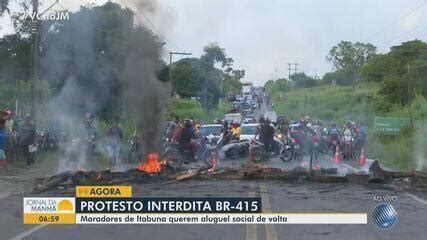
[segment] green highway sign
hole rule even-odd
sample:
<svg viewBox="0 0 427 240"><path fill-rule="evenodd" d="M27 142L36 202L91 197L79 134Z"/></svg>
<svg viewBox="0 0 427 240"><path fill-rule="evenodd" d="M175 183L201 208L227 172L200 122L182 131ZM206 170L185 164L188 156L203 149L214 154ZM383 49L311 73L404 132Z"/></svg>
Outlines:
<svg viewBox="0 0 427 240"><path fill-rule="evenodd" d="M380 133L386 135L400 135L401 129L402 126L410 123L410 119L409 118L395 117L375 117L374 126L375 129L377 133Z"/></svg>

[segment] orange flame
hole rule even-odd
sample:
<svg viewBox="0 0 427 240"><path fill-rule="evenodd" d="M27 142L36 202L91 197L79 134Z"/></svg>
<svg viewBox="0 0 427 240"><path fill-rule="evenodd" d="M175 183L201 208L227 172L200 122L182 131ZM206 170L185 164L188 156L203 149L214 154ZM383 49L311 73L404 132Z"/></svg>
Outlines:
<svg viewBox="0 0 427 240"><path fill-rule="evenodd" d="M216 153L212 153L211 157L212 157L210 162L212 166L209 170L208 168L208 173L212 173L215 172L217 166L218 160L217 162L217 157Z"/></svg>
<svg viewBox="0 0 427 240"><path fill-rule="evenodd" d="M100 181L102 178L102 174L100 173L98 173L96 179L98 181Z"/></svg>
<svg viewBox="0 0 427 240"><path fill-rule="evenodd" d="M137 168L137 170L149 173L157 173L161 171L164 164L164 162L159 161L158 158L159 157L157 153L152 153L148 155L148 158L146 162L142 164L140 164Z"/></svg>

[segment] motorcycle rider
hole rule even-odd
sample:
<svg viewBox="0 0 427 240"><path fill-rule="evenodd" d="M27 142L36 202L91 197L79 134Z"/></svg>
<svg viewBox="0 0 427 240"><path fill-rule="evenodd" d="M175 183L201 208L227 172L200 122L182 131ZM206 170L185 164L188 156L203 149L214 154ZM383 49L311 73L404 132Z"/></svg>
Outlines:
<svg viewBox="0 0 427 240"><path fill-rule="evenodd" d="M229 124L227 120L224 120L223 125L221 132L222 133L222 137L218 143L218 147L220 148L226 145L230 140L230 133Z"/></svg>
<svg viewBox="0 0 427 240"><path fill-rule="evenodd" d="M277 121L277 132L283 135L283 137L287 136L289 128L289 124L287 118L285 117L279 117L279 119Z"/></svg>
<svg viewBox="0 0 427 240"><path fill-rule="evenodd" d="M351 152L353 151L354 137L355 136L354 131L352 126L352 122L350 120L346 120L342 133L343 139L342 144L345 144L346 142L350 142L352 143L351 148ZM346 156L347 158L349 157L347 156Z"/></svg>
<svg viewBox="0 0 427 240"><path fill-rule="evenodd" d="M356 141L355 146L356 144L356 150L360 152L363 147L364 147L365 143L366 135L366 131L364 127L360 124L356 124L355 132L356 136Z"/></svg>
<svg viewBox="0 0 427 240"><path fill-rule="evenodd" d="M349 137L354 137L354 131L352 126L352 122L350 120L346 120L342 133L342 134L345 138L346 136Z"/></svg>
<svg viewBox="0 0 427 240"><path fill-rule="evenodd" d="M265 146L269 151L273 151L274 149L274 138L275 130L271 123L269 119L265 119L260 127L259 139Z"/></svg>
<svg viewBox="0 0 427 240"><path fill-rule="evenodd" d="M304 116L306 117L301 118L299 123L302 134L301 135L301 140L303 148L303 149L307 154L311 153L311 152L313 148L313 142L311 138L315 133L314 133L313 129L308 126L309 118L308 116Z"/></svg>
<svg viewBox="0 0 427 240"><path fill-rule="evenodd" d="M180 146L182 149L190 151L192 157L194 160L195 154L195 146L196 145L192 144L192 139L196 139L197 137L195 133L194 129L190 120L188 120L188 119L184 121L184 126L182 130L178 141Z"/></svg>
<svg viewBox="0 0 427 240"><path fill-rule="evenodd" d="M231 133L231 134L233 139L240 140L241 130L241 128L238 123L233 123L232 126L231 131L230 129Z"/></svg>

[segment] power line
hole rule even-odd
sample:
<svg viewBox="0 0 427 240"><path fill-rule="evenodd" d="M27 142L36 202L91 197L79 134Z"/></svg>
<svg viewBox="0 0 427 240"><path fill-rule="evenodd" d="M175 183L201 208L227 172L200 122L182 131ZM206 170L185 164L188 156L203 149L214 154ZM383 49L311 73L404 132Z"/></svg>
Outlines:
<svg viewBox="0 0 427 240"><path fill-rule="evenodd" d="M165 36L144 13L143 11L134 0L131 0L133 4L137 9L137 10L149 24L153 29L157 31L160 36L168 43L175 47L177 49L183 51L183 49L176 44L174 43Z"/></svg>
<svg viewBox="0 0 427 240"><path fill-rule="evenodd" d="M370 35L369 37L364 40L364 42L366 42L378 34L386 30L386 29L399 22L405 18L411 15L427 3L427 1L423 1L422 3L416 6L416 7L406 14L397 19L391 23L387 25L379 30Z"/></svg>
<svg viewBox="0 0 427 240"><path fill-rule="evenodd" d="M412 28L396 36L398 37L391 39L390 39L380 44L381 45L386 45L391 43L397 40L403 39L405 37L420 33L420 30L424 30L423 29L427 24L427 22L425 22Z"/></svg>
<svg viewBox="0 0 427 240"><path fill-rule="evenodd" d="M135 14L135 18L137 22L140 22L138 23L145 26L146 25L144 21L138 16L140 15ZM165 46L162 47L168 52L169 52L173 51L171 50ZM123 4L123 1L122 2Z"/></svg>

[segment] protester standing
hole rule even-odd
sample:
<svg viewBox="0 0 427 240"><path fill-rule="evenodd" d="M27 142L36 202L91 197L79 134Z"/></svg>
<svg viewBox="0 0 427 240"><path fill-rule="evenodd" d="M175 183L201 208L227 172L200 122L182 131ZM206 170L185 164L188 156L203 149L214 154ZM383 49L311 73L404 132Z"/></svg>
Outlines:
<svg viewBox="0 0 427 240"><path fill-rule="evenodd" d="M107 144L107 156L109 163L109 167L113 169L116 165L119 159L120 147L121 140L123 139L123 132L118 123L114 122L112 126L108 131L106 136Z"/></svg>
<svg viewBox="0 0 427 240"><path fill-rule="evenodd" d="M27 165L31 165L35 161L34 157L34 153L36 144L36 129L32 121L31 117L28 115L26 117L25 115L24 123L21 129L20 138L21 147L25 157L26 157Z"/></svg>
<svg viewBox="0 0 427 240"><path fill-rule="evenodd" d="M5 147L7 139L7 135L5 127L6 120L2 118L0 120L0 167L4 169L6 171L8 171L8 166L6 158L5 149Z"/></svg>

